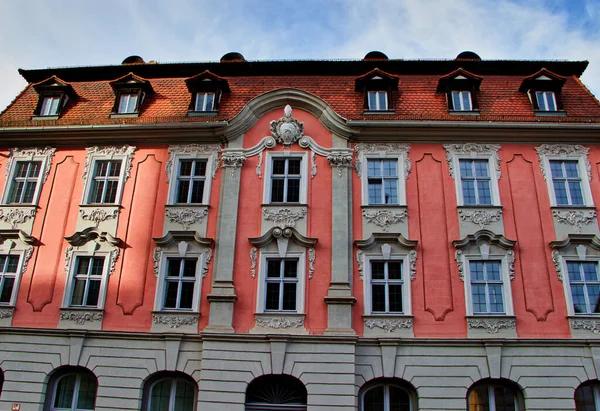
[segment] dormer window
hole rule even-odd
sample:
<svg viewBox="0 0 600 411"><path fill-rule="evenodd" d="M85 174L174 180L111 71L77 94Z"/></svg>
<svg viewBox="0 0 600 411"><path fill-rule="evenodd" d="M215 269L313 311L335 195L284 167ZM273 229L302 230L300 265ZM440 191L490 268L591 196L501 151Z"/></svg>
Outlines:
<svg viewBox="0 0 600 411"><path fill-rule="evenodd" d="M36 120L49 119L58 119L69 98L75 96L75 92L71 86L55 76L34 85L33 86L39 95L38 103L34 112L34 117Z"/></svg>
<svg viewBox="0 0 600 411"><path fill-rule="evenodd" d="M449 113L464 114L471 113L478 114L477 95L482 78L460 68L453 72L439 79L438 84L437 91L446 93L447 105Z"/></svg>
<svg viewBox="0 0 600 411"><path fill-rule="evenodd" d="M363 92L364 98L364 103L363 107L366 112L371 113L383 112L388 113L394 109L393 104L393 91L398 89L398 78L390 74L384 72L378 69L375 69L356 79L355 84L355 90L359 92Z"/></svg>
<svg viewBox="0 0 600 411"><path fill-rule="evenodd" d="M519 91L526 92L536 115L551 115L564 114L564 109L562 103L561 94L562 88L566 80L566 78L551 72L545 69L543 69L524 79L519 90Z"/></svg>
<svg viewBox="0 0 600 411"><path fill-rule="evenodd" d="M146 96L153 93L153 89L148 81L130 72L129 74L110 83L115 93L115 101L112 112L111 117L136 116L141 112L142 105Z"/></svg>
<svg viewBox="0 0 600 411"><path fill-rule="evenodd" d="M208 70L186 80L186 84L191 95L191 99L188 111L188 115L217 115L223 94L230 91L227 80L216 75Z"/></svg>

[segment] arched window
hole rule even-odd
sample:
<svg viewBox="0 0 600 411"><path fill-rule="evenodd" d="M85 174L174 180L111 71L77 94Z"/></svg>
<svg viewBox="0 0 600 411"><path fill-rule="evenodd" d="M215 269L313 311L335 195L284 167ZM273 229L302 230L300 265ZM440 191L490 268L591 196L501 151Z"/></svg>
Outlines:
<svg viewBox="0 0 600 411"><path fill-rule="evenodd" d="M278 375L273 374L261 376L255 379L248 385L246 393L245 411L306 411L307 407L307 392L303 383L296 378L288 375Z"/></svg>
<svg viewBox="0 0 600 411"><path fill-rule="evenodd" d="M157 373L146 381L144 391L144 405L142 409L145 411L193 411L196 409L197 395L197 384L192 378L183 373L171 372Z"/></svg>
<svg viewBox="0 0 600 411"><path fill-rule="evenodd" d="M360 407L360 411L417 411L416 398L416 394L413 388L403 381L396 379L380 379L368 383L362 387L359 395Z"/></svg>
<svg viewBox="0 0 600 411"><path fill-rule="evenodd" d="M579 386L575 392L575 397L576 411L600 411L600 384L597 380L595 381L589 381L584 383Z"/></svg>
<svg viewBox="0 0 600 411"><path fill-rule="evenodd" d="M472 386L469 391L467 399L468 403L468 411L523 411L525 410L520 388L514 383L508 380L496 379L487 379L479 382Z"/></svg>
<svg viewBox="0 0 600 411"><path fill-rule="evenodd" d="M97 380L93 373L82 367L67 367L58 371L51 377L46 402L46 410L53 411L93 411L95 406L97 387Z"/></svg>

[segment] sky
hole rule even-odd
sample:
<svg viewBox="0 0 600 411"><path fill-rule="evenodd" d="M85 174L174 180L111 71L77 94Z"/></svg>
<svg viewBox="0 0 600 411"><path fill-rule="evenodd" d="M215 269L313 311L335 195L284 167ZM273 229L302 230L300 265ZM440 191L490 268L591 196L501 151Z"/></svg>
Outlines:
<svg viewBox="0 0 600 411"><path fill-rule="evenodd" d="M484 59L588 60L590 64L581 80L600 98L600 0L277 0L52 0L0 0L0 75L5 79L0 90L0 110L7 106L27 84L16 70L37 68L120 64L125 57L135 55L161 63L217 61L227 52L238 51L248 60L317 59L361 59L368 51L381 50L391 59L452 59L463 50L473 50Z"/></svg>

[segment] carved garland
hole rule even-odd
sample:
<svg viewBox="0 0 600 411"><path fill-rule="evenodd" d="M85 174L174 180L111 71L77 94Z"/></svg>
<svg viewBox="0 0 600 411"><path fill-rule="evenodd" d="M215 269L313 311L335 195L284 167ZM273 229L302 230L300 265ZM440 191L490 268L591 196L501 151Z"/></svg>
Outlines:
<svg viewBox="0 0 600 411"><path fill-rule="evenodd" d="M497 334L500 329L516 329L516 321L513 319L474 319L470 318L468 321L468 327L471 329L484 329L488 333L493 334Z"/></svg>
<svg viewBox="0 0 600 411"><path fill-rule="evenodd" d="M557 158L565 158L569 156L573 157L578 156L582 157L583 159L588 178L591 182L592 175L591 174L591 166L588 159L588 155L589 149L581 145L553 144L545 144L536 148L539 158L541 171L545 180L548 179L545 161L546 157L549 156Z"/></svg>
<svg viewBox="0 0 600 411"><path fill-rule="evenodd" d="M596 210L588 210L584 211L576 210L553 210L553 215L557 220L560 223L573 226L577 233L581 233L582 226L595 222L596 216Z"/></svg>
<svg viewBox="0 0 600 411"><path fill-rule="evenodd" d="M257 256L257 248L255 247L253 247L250 252L251 270L251 274L252 278L255 278L256 274Z"/></svg>
<svg viewBox="0 0 600 411"><path fill-rule="evenodd" d="M43 148L31 148L23 149L15 148L11 149L10 155L11 159L8 164L6 170L7 181L16 160L23 159L28 159L32 160L37 157L44 157L45 164L43 166L44 173L42 179L41 184L44 184L48 177L51 169L52 162L52 158L55 153L56 149L49 147Z"/></svg>
<svg viewBox="0 0 600 411"><path fill-rule="evenodd" d="M295 328L301 328L304 324L304 318L300 317L265 317L257 316L256 319L256 325L263 327L270 328L278 329Z"/></svg>
<svg viewBox="0 0 600 411"><path fill-rule="evenodd" d="M166 216L169 220L170 223L176 223L182 225L185 231L194 224L201 223L203 218L207 216L208 212L207 208L187 208L178 207L174 208L168 208L166 212Z"/></svg>
<svg viewBox="0 0 600 411"><path fill-rule="evenodd" d="M10 224L12 229L17 229L19 224L24 224L30 219L34 218L36 214L36 207L0 207L0 220Z"/></svg>
<svg viewBox="0 0 600 411"><path fill-rule="evenodd" d="M241 168L246 160L246 156L242 154L238 153L227 153L223 154L221 159L223 168L231 168L231 177L234 177L236 169Z"/></svg>
<svg viewBox="0 0 600 411"><path fill-rule="evenodd" d="M355 169L359 177L362 178L362 161L364 160L364 156L371 154L375 154L384 153L392 155L404 155L404 175L405 179L408 179L412 166L410 158L408 158L408 154L410 151L410 144L404 143L361 143L355 145L355 151L357 154L357 158L355 162Z"/></svg>
<svg viewBox="0 0 600 411"><path fill-rule="evenodd" d="M390 210L370 210L364 209L362 213L368 223L373 224L382 228L384 232L388 232L391 225L403 222L407 216L407 210L403 209L398 212L394 212Z"/></svg>
<svg viewBox="0 0 600 411"><path fill-rule="evenodd" d="M79 325L85 325L86 322L91 322L102 321L103 317L103 312L97 312L75 311L77 312L69 311L64 311L60 313L60 321L69 321L74 322Z"/></svg>
<svg viewBox="0 0 600 411"><path fill-rule="evenodd" d="M366 327L370 329L377 328L383 329L387 333L391 333L399 329L411 329L413 325L413 319L389 319L365 319L364 323Z"/></svg>
<svg viewBox="0 0 600 411"><path fill-rule="evenodd" d="M289 208L282 208L274 210L272 209L263 209L263 216L266 221L272 221L274 226L282 228L291 227L295 227L297 221L305 217L308 209L304 207L300 209L295 211Z"/></svg>
<svg viewBox="0 0 600 411"><path fill-rule="evenodd" d="M112 208L90 208L86 207L84 208L80 208L80 214L82 219L88 221L93 222L96 227L102 222L111 219L116 219L119 213L118 207Z"/></svg>
<svg viewBox="0 0 600 411"><path fill-rule="evenodd" d="M127 181L130 176L133 158L136 147L134 146L128 146L126 145L121 147L111 146L100 147L98 146L90 147L86 148L87 156L82 178L85 184L88 178L88 174L91 170L94 161L96 157L106 157L111 159L116 156L123 159L122 169L124 170L123 182Z"/></svg>
<svg viewBox="0 0 600 411"><path fill-rule="evenodd" d="M577 330L584 330L589 331L595 334L600 334L600 320L578 319L571 319L570 322L571 328Z"/></svg>
<svg viewBox="0 0 600 411"><path fill-rule="evenodd" d="M198 321L198 315L188 315L166 314L153 314L153 324L162 324L167 325L171 328L178 328L183 325L195 325Z"/></svg>
<svg viewBox="0 0 600 411"><path fill-rule="evenodd" d="M184 158L198 158L199 155L206 155L213 156L212 178L215 178L217 172L220 165L220 162L218 157L222 147L218 144L206 144L202 145L196 144L189 144L187 145L170 145L168 150L169 158L166 164L167 183L171 182L171 175L174 159L177 155Z"/></svg>
<svg viewBox="0 0 600 411"><path fill-rule="evenodd" d="M361 281L364 280L364 273L363 258L364 254L362 250L357 250L356 255L356 259L358 268L359 276Z"/></svg>
<svg viewBox="0 0 600 411"><path fill-rule="evenodd" d="M3 319L10 318L13 316L14 312L14 307L10 307L8 308L1 308L0 311L0 319Z"/></svg>
<svg viewBox="0 0 600 411"><path fill-rule="evenodd" d="M313 247L308 250L309 256L309 270L308 275L309 273L309 279L312 279L315 270L314 267L314 263L316 259L316 253Z"/></svg>
<svg viewBox="0 0 600 411"><path fill-rule="evenodd" d="M327 156L327 160L331 166L336 168L338 173L338 177L342 178L342 172L345 167L351 167L352 163L352 155L350 154L332 153Z"/></svg>
<svg viewBox="0 0 600 411"><path fill-rule="evenodd" d="M470 222L478 225L482 228L494 222L500 221L502 216L502 210L462 210L462 209L457 212L463 221Z"/></svg>
<svg viewBox="0 0 600 411"><path fill-rule="evenodd" d="M496 176L499 180L501 176L500 166L501 162L500 157L498 152L500 148L500 145L488 144L466 143L467 144L447 144L443 145L446 151L446 157L450 175L455 179L459 177L459 171L455 169L455 157L465 155L469 156L473 155L492 156L493 160L494 160L492 165L495 166Z"/></svg>

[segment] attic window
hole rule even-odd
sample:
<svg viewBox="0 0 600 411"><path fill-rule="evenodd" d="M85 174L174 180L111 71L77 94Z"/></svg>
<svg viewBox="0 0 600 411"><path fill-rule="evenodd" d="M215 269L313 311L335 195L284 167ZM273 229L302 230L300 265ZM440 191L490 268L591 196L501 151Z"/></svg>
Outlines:
<svg viewBox="0 0 600 411"><path fill-rule="evenodd" d="M355 90L363 93L364 97L363 107L365 111L374 113L381 112L388 113L394 109L393 104L393 91L398 89L398 78L390 74L384 72L378 69L375 69L356 79L355 84Z"/></svg>
<svg viewBox="0 0 600 411"><path fill-rule="evenodd" d="M482 78L460 68L439 79L438 84L437 91L446 93L447 106L449 113L464 114L473 113L478 114L477 94Z"/></svg>
<svg viewBox="0 0 600 411"><path fill-rule="evenodd" d="M531 76L524 79L519 90L519 91L526 92L536 115L549 115L564 114L564 108L562 104L561 90L567 78L560 76L545 69L544 68Z"/></svg>
<svg viewBox="0 0 600 411"><path fill-rule="evenodd" d="M110 83L115 93L115 102L112 110L111 117L134 116L139 115L143 103L146 96L153 93L153 89L148 81L139 77L132 73L129 74Z"/></svg>
<svg viewBox="0 0 600 411"><path fill-rule="evenodd" d="M65 105L70 97L74 97L75 93L72 87L58 78L54 76L50 78L34 85L33 88L38 92L39 96L38 103L34 111L34 115L38 120L43 119L56 119L60 116Z"/></svg>
<svg viewBox="0 0 600 411"><path fill-rule="evenodd" d="M230 91L227 80L216 75L208 70L186 80L186 84L190 93L191 98L188 110L188 115L192 116L197 115L217 115L223 94Z"/></svg>

